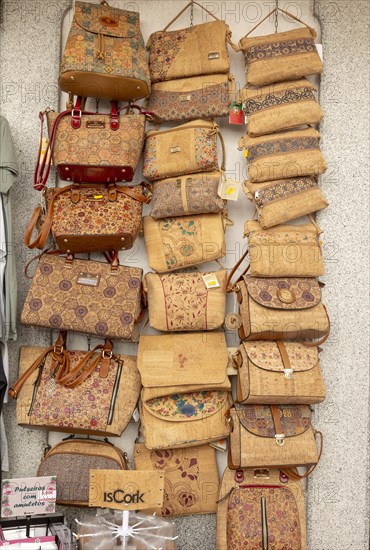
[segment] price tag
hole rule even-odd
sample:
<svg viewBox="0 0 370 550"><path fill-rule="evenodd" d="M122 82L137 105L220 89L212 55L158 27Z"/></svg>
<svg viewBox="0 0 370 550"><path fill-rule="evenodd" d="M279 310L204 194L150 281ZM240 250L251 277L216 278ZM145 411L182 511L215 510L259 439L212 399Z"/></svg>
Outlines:
<svg viewBox="0 0 370 550"><path fill-rule="evenodd" d="M202 275L202 278L207 289L217 288L220 287L220 284L215 273L208 273L210 274L206 274Z"/></svg>
<svg viewBox="0 0 370 550"><path fill-rule="evenodd" d="M43 161L45 156L49 141L47 138L42 138L41 144L40 159L40 165ZM48 152L47 160L46 158L46 163L48 163L50 158L50 149Z"/></svg>
<svg viewBox="0 0 370 550"><path fill-rule="evenodd" d="M238 199L240 187L240 182L235 181L230 178L225 179L221 181L219 187L218 193L219 197L226 200L237 201Z"/></svg>
<svg viewBox="0 0 370 550"><path fill-rule="evenodd" d="M242 125L243 123L243 113L242 104L238 104L234 101L235 102L232 102L231 108L229 114L229 123L232 124Z"/></svg>
<svg viewBox="0 0 370 550"><path fill-rule="evenodd" d="M3 480L2 485L1 517L24 516L51 513L55 512L56 490L56 476L50 477L41 477L27 478L7 479Z"/></svg>

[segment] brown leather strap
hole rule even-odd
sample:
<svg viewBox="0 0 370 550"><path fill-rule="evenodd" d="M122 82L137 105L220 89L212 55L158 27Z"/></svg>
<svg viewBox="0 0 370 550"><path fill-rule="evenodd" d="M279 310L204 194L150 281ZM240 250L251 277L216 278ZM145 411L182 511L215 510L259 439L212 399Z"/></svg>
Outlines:
<svg viewBox="0 0 370 550"><path fill-rule="evenodd" d="M270 408L274 424L275 429L275 433L280 435L284 434L280 418L279 409L277 405L270 405Z"/></svg>
<svg viewBox="0 0 370 550"><path fill-rule="evenodd" d="M328 320L328 332L318 340L317 340L313 342L308 342L302 341L302 344L307 347L316 347L321 345L329 338L331 329L330 317L329 317L326 306L322 304L325 310L326 315Z"/></svg>
<svg viewBox="0 0 370 550"><path fill-rule="evenodd" d="M99 374L101 378L105 378L108 374L111 359L114 357L112 352L113 348L113 342L107 339L103 345L97 345L94 349L87 353L79 363L63 377L58 380L58 383L68 388L75 388L84 382L87 378L97 367L101 363Z"/></svg>
<svg viewBox="0 0 370 550"><path fill-rule="evenodd" d="M237 270L243 261L247 256L249 252L248 248L244 254L243 254L235 265L231 270L228 275L226 282L226 290L227 292L231 292L235 290L235 285L236 283L231 284L231 280ZM245 269L238 279L239 281L242 276L246 274L249 269L250 265L248 264L247 268Z"/></svg>
<svg viewBox="0 0 370 550"><path fill-rule="evenodd" d="M294 469L288 468L285 469L281 468L281 471L289 477L290 479L295 480L301 480L306 478L314 471L318 464L321 458L323 449L323 435L321 431L315 430L315 437L319 435L320 441L320 445L317 463L308 468L308 469L305 474L301 475Z"/></svg>
<svg viewBox="0 0 370 550"><path fill-rule="evenodd" d="M45 349L42 353L23 374L8 391L8 395L15 399L19 396L18 395L24 384L27 380L35 371L42 363L46 358L48 354L52 352L57 358L58 353L61 358L65 358L64 350L64 346L66 337L66 331L60 331L56 344ZM63 368L63 362L61 361L59 363Z"/></svg>
<svg viewBox="0 0 370 550"><path fill-rule="evenodd" d="M276 343L283 363L284 369L288 370L292 369L289 357L287 353L285 345L283 341L277 341Z"/></svg>
<svg viewBox="0 0 370 550"><path fill-rule="evenodd" d="M221 143L222 152L222 156L221 169L222 173L224 173L226 169L226 149L224 139L220 131L218 131L218 135Z"/></svg>
<svg viewBox="0 0 370 550"><path fill-rule="evenodd" d="M28 248L32 249L37 248L42 249L44 248L50 229L45 228L45 222L49 221L46 214L44 218L44 222L41 227L38 234L34 240L31 240L33 232L36 227L38 222L41 218L43 211L43 207L39 204L35 209L32 215L29 223L27 227L24 239L24 243ZM44 238L45 232L47 230L46 238Z"/></svg>

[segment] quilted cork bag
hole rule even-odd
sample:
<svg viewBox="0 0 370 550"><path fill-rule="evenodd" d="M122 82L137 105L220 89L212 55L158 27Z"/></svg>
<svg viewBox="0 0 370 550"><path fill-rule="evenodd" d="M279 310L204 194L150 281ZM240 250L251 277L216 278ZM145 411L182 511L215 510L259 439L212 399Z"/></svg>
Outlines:
<svg viewBox="0 0 370 550"><path fill-rule="evenodd" d="M62 332L54 345L47 348L25 346L21 348L19 363L19 378L9 391L9 395L17 400L17 423L22 426L48 429L71 433L91 434L109 436L120 436L129 423L138 400L141 387L140 376L136 366L136 357L132 356L113 354L113 346L111 341L106 340L104 344L96 346L91 352L70 350L65 349L66 334Z"/></svg>
<svg viewBox="0 0 370 550"><path fill-rule="evenodd" d="M229 107L234 95L235 82L233 76L226 74L220 74L218 75L208 75L174 80L163 82L159 82L152 85L152 90L148 102L147 108L155 113L163 121L192 120L190 119L224 117L229 116Z"/></svg>
<svg viewBox="0 0 370 550"><path fill-rule="evenodd" d="M302 178L291 178L260 183L253 183L250 181L244 181L243 189L247 196L254 204L257 210L258 219L262 228L265 229L284 223L328 207L329 203L324 196L319 187L316 178L310 177Z"/></svg>
<svg viewBox="0 0 370 550"><path fill-rule="evenodd" d="M223 214L203 214L155 220L150 216L143 217L144 236L149 266L155 271L161 273L169 272L211 261L220 258L226 254L225 231L228 222Z"/></svg>
<svg viewBox="0 0 370 550"><path fill-rule="evenodd" d="M67 506L74 506L89 507L90 469L125 470L129 469L127 457L120 449L107 441L100 441L88 439L67 438L48 450L41 462L38 469L37 476L57 476L57 504Z"/></svg>
<svg viewBox="0 0 370 550"><path fill-rule="evenodd" d="M244 149L244 155L247 159L248 177L251 182L255 183L279 179L309 176L318 176L326 171L327 165L319 146L320 133L312 128L308 128L255 137L251 137L247 134L240 139L238 145L239 150Z"/></svg>
<svg viewBox="0 0 370 550"><path fill-rule="evenodd" d="M229 467L233 469L248 467L267 468L273 467L282 468L289 474L289 469L296 466L305 466L309 468L304 477L311 473L319 461L321 455L323 442L321 433L314 430L311 424L311 413L309 405L245 405L237 403L230 409L229 418L231 429L229 451ZM320 438L320 450L317 449L316 436ZM291 475L296 478L296 473Z"/></svg>
<svg viewBox="0 0 370 550"><path fill-rule="evenodd" d="M22 310L21 319L22 324L62 330L68 330L95 335L105 338L117 338L136 341L138 324L141 316L142 269L133 267L122 266L118 265L118 253L114 253L108 262L80 259L74 259L70 254L66 257L45 253L40 258Z"/></svg>
<svg viewBox="0 0 370 550"><path fill-rule="evenodd" d="M234 365L238 369L237 396L238 402L249 404L313 404L321 402L325 399L325 388L319 362L319 351L317 347L307 347L301 343L277 341L276 342L262 341L249 342L245 341L241 343L233 358Z"/></svg>
<svg viewBox="0 0 370 550"><path fill-rule="evenodd" d="M230 66L227 42L234 46L231 41L231 32L225 21L219 19L200 4L193 1L184 7L170 23L161 31L153 33L148 40L147 47L149 51L149 69L152 83L204 75L228 73ZM166 30L189 8L194 6L198 6L216 21L213 21L173 31Z"/></svg>
<svg viewBox="0 0 370 550"><path fill-rule="evenodd" d="M300 126L320 124L324 114L315 97L316 87L306 79L296 81L273 84L259 88L246 87L237 94L237 103L243 103L243 109L248 121L247 133L253 137L282 131Z"/></svg>
<svg viewBox="0 0 370 550"><path fill-rule="evenodd" d="M164 473L164 502L161 510L155 509L147 510L148 513L160 513L163 517L176 516L183 516L197 514L212 513L216 512L219 484L215 449L207 445L192 447L186 449L148 450L143 443L136 443L134 447L134 454L135 468L139 470L158 470Z"/></svg>
<svg viewBox="0 0 370 550"><path fill-rule="evenodd" d="M98 4L76 1L75 6L75 13L61 62L59 81L60 88L69 94L90 97L104 98L121 101L129 101L145 97L150 94L150 78L144 43L140 28L140 18L139 13L111 7L103 0Z"/></svg>
<svg viewBox="0 0 370 550"><path fill-rule="evenodd" d="M226 468L223 475L220 488L217 511L217 531L216 548L220 550L231 548L241 550L249 547L267 549L271 540L276 548L287 548L297 550L306 550L306 519L303 490L300 481L289 479L284 473L277 469L245 469L233 470ZM275 545L275 541L279 541L279 547Z"/></svg>
<svg viewBox="0 0 370 550"><path fill-rule="evenodd" d="M247 84L253 86L260 86L271 83L297 79L310 75L321 74L323 70L323 65L316 48L314 41L317 35L315 30L292 14L276 7L250 31L239 43L239 48L244 52L246 61L246 74ZM303 23L305 27L279 33L250 38L249 35L264 21L277 11L284 13L294 20Z"/></svg>
<svg viewBox="0 0 370 550"><path fill-rule="evenodd" d="M244 236L248 236L248 249L250 264L250 275L254 277L317 277L325 274L325 269L319 235L323 232L311 217L310 223L295 225L279 225L269 229L262 229L259 222L254 220L246 221L244 228Z"/></svg>
<svg viewBox="0 0 370 550"><path fill-rule="evenodd" d="M189 122L177 127L164 130L151 130L146 133L146 138L143 162L143 176L151 181L200 172L212 172L218 169L217 135L219 136L222 147L222 157L221 170L225 172L225 144L218 126L214 121L200 119Z"/></svg>
<svg viewBox="0 0 370 550"><path fill-rule="evenodd" d="M225 414L231 403L231 385L226 372L228 357L224 333L220 332L195 333L171 334L160 336L141 336L138 351L138 368L141 374L143 387L141 398L140 411L144 441L148 449L162 449L191 447L228 437L229 429Z"/></svg>
<svg viewBox="0 0 370 550"><path fill-rule="evenodd" d="M217 329L223 325L226 307L226 282L227 274L226 270L220 270L214 273L195 272L191 273L172 273L168 274L146 273L144 281L144 290L147 295L149 314L149 323L152 328L162 331L204 331ZM210 283L216 286L210 286L205 283L205 278L211 278Z"/></svg>
<svg viewBox="0 0 370 550"><path fill-rule="evenodd" d="M158 219L196 214L213 213L221 212L225 206L225 201L219 197L218 192L221 179L221 173L217 171L197 174L192 174L159 180L153 183L152 209L151 215L154 219Z"/></svg>
<svg viewBox="0 0 370 550"><path fill-rule="evenodd" d="M240 262L230 272L227 284L228 290L236 293L239 306L239 314L236 318L241 340L298 340L319 338L318 342L305 345L319 345L328 339L330 331L330 323L326 308L322 303L321 292L322 283L313 278L258 278L243 274L235 284L230 284L231 278Z"/></svg>

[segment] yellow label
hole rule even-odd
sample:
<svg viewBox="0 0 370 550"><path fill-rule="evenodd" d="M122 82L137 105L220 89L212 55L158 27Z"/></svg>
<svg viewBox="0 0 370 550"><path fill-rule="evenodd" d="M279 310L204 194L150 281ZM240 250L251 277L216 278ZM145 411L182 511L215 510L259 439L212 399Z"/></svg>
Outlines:
<svg viewBox="0 0 370 550"><path fill-rule="evenodd" d="M249 151L247 148L244 152L244 157L247 158L249 153Z"/></svg>
<svg viewBox="0 0 370 550"><path fill-rule="evenodd" d="M228 200L237 201L239 193L240 187L240 182L235 181L230 178L228 178L220 182L218 193L219 197L223 199Z"/></svg>
<svg viewBox="0 0 370 550"><path fill-rule="evenodd" d="M210 274L206 274L202 275L202 278L207 289L217 288L220 287L220 284L215 273L208 273Z"/></svg>

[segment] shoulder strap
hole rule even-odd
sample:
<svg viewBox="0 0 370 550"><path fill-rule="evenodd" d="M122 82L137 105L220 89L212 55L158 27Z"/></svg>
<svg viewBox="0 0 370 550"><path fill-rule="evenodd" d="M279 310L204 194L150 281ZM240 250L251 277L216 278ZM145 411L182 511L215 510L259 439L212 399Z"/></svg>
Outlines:
<svg viewBox="0 0 370 550"><path fill-rule="evenodd" d="M290 468L285 469L281 468L280 470L291 479L294 480L301 480L307 478L315 469L320 461L323 449L323 435L321 431L314 430L314 434L315 432L315 437L319 436L320 441L320 445L317 463L313 465L307 470L305 474L301 475L294 469Z"/></svg>
<svg viewBox="0 0 370 550"><path fill-rule="evenodd" d="M276 7L254 27L243 37L246 38L256 29L267 19L273 14L278 11L279 11L285 14L289 17L301 23L307 27L310 31L313 36L316 36L316 32L313 28L297 17L291 13L282 9L278 7Z"/></svg>
<svg viewBox="0 0 370 550"><path fill-rule="evenodd" d="M164 31L165 31L183 14L187 9L193 5L197 5L198 6L208 14L216 20L218 21L219 19L207 9L197 2L192 0L169 22L163 30Z"/></svg>
<svg viewBox="0 0 370 550"><path fill-rule="evenodd" d="M231 284L231 280L233 276L243 261L247 256L249 254L249 250L247 249L246 251L230 271L227 278L226 285L226 290L227 292L231 292L235 290L235 286L236 282ZM249 269L250 265L249 263L246 269L245 269L239 278L247 273Z"/></svg>

